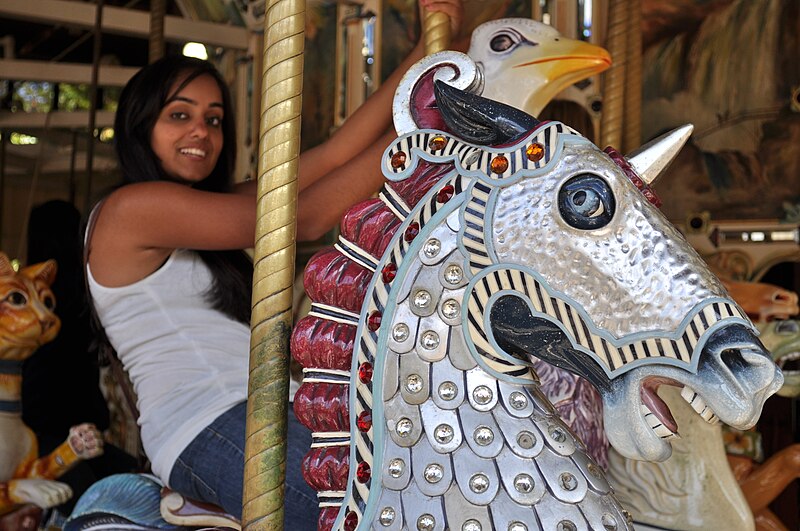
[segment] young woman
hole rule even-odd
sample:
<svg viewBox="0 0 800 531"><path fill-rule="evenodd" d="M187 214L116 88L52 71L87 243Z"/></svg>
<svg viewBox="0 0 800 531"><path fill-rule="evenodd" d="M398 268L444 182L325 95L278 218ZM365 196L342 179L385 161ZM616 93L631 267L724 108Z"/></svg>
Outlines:
<svg viewBox="0 0 800 531"><path fill-rule="evenodd" d="M87 277L93 304L107 337L130 376L137 394L142 441L154 473L164 482L185 495L222 506L229 513L241 516L245 411L248 366L251 265L240 250L253 246L256 225L255 182L229 186L235 157L233 114L227 87L217 71L207 62L183 57L167 57L144 68L133 77L120 96L115 123L116 149L124 182L94 210L88 241ZM378 161L392 134L384 136L391 123L391 100L402 73L423 54L419 44L405 62L329 141L301 155L299 170L298 239L314 239L331 228L348 206L372 194L382 182ZM309 433L294 420L290 411L286 498L286 519L293 529L316 529L316 497L300 476L300 460L308 448ZM422 0L427 9L447 12L457 30L461 15L460 0Z"/></svg>

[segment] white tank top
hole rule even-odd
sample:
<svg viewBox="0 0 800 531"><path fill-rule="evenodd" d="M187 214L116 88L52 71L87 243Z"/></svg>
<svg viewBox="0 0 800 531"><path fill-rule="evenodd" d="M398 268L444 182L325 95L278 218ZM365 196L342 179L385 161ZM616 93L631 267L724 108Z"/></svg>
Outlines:
<svg viewBox="0 0 800 531"><path fill-rule="evenodd" d="M110 342L130 377L137 395L142 442L155 474L167 484L174 463L189 443L211 422L234 405L246 399L250 333L249 328L213 309L204 297L211 284L212 278L209 269L196 253L185 250L175 250L163 266L145 278L127 286L110 288L96 283L87 264L89 286L96 310Z"/></svg>

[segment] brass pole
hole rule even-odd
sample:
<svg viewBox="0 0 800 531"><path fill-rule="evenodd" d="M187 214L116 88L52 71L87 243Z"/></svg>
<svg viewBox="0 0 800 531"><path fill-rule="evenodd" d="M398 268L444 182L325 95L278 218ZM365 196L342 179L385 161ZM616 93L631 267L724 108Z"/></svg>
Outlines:
<svg viewBox="0 0 800 531"><path fill-rule="evenodd" d="M624 134L623 153L628 153L639 147L642 141L641 134L642 75L642 41L641 18L641 0L629 0L628 7L627 54L627 62L625 88Z"/></svg>
<svg viewBox="0 0 800 531"><path fill-rule="evenodd" d="M624 101L627 38L626 40L627 18L628 14L625 0L609 0L608 13L607 48L612 58L612 67L605 73L603 93L604 100L601 127L600 147L612 146L621 150Z"/></svg>
<svg viewBox="0 0 800 531"><path fill-rule="evenodd" d="M84 204L85 206L84 211L88 213L92 202L93 166L95 147L95 142L94 131L95 127L99 93L98 89L99 63L101 54L102 36L102 24L104 0L96 0L95 22L93 29L93 56L91 73L89 121L88 128L86 156L86 195Z"/></svg>
<svg viewBox="0 0 800 531"><path fill-rule="evenodd" d="M289 344L292 321L292 293L294 273L298 170L305 17L305 0L268 0L265 17L264 63L259 148L256 239L255 243L249 386L247 410L242 524L244 530L283 530L284 493L289 372Z"/></svg>
<svg viewBox="0 0 800 531"><path fill-rule="evenodd" d="M164 38L164 19L166 11L166 0L151 0L150 5L149 48L148 62L152 63L163 57L165 49Z"/></svg>
<svg viewBox="0 0 800 531"><path fill-rule="evenodd" d="M449 16L441 12L429 12L426 10L424 14L423 25L423 31L426 55L430 55L448 49L452 39Z"/></svg>

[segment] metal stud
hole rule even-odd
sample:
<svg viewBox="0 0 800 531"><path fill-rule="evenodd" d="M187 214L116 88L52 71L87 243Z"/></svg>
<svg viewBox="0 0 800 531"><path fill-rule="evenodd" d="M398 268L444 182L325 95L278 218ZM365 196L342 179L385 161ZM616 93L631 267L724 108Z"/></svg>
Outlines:
<svg viewBox="0 0 800 531"><path fill-rule="evenodd" d="M392 334L393 339L398 342L402 342L406 340L409 336L410 330L408 326L404 323L398 323L393 327Z"/></svg>
<svg viewBox="0 0 800 531"><path fill-rule="evenodd" d="M450 381L446 381L439 385L438 392L439 396L442 400L449 401L453 400L457 396L458 390L456 384Z"/></svg>
<svg viewBox="0 0 800 531"><path fill-rule="evenodd" d="M421 377L417 374L412 374L407 377L405 385L406 389L411 393L415 394L420 392L423 388L423 381Z"/></svg>
<svg viewBox="0 0 800 531"><path fill-rule="evenodd" d="M519 493L527 494L533 491L535 484L534 479L528 474L518 474L514 479L514 487Z"/></svg>
<svg viewBox="0 0 800 531"><path fill-rule="evenodd" d="M439 345L440 341L439 336L436 332L430 330L425 332L421 335L420 343L422 347L428 350L432 350L436 349Z"/></svg>
<svg viewBox="0 0 800 531"><path fill-rule="evenodd" d="M427 290L421 289L416 291L413 298L413 302L414 306L420 309L426 309L430 305L432 298L431 294Z"/></svg>
<svg viewBox="0 0 800 531"><path fill-rule="evenodd" d="M485 474L479 473L472 476L469 481L469 486L472 491L478 494L480 494L487 491L489 487L490 483L489 478Z"/></svg>
<svg viewBox="0 0 800 531"><path fill-rule="evenodd" d="M485 426L480 426L475 430L474 435L474 439L477 444L481 446L486 446L492 443L494 439L494 434L491 429Z"/></svg>
<svg viewBox="0 0 800 531"><path fill-rule="evenodd" d="M448 266L445 270L444 277L447 282L452 285L458 285L462 281L463 277L463 272L461 268L457 265L453 264Z"/></svg>
<svg viewBox="0 0 800 531"><path fill-rule="evenodd" d="M577 531L577 526L572 521L568 520L563 520L558 523L556 527L556 531Z"/></svg>
<svg viewBox="0 0 800 531"><path fill-rule="evenodd" d="M548 429L548 431L552 439L557 442L563 442L566 440L566 436L563 430L559 427L551 425Z"/></svg>
<svg viewBox="0 0 800 531"><path fill-rule="evenodd" d="M382 525L386 527L390 526L394 522L396 515L394 508L390 507L384 507L380 514L379 520Z"/></svg>
<svg viewBox="0 0 800 531"><path fill-rule="evenodd" d="M420 516L417 520L417 529L420 531L431 531L435 528L436 522L434 517L430 514L427 513Z"/></svg>
<svg viewBox="0 0 800 531"><path fill-rule="evenodd" d="M441 444L445 444L451 441L454 436L454 432L453 427L447 424L440 424L435 428L434 433L434 439Z"/></svg>
<svg viewBox="0 0 800 531"><path fill-rule="evenodd" d="M427 466L424 471L424 476L426 480L430 483L438 483L442 479L444 475L444 471L442 466L438 464L434 463Z"/></svg>
<svg viewBox="0 0 800 531"><path fill-rule="evenodd" d="M515 521L510 523L508 527L508 531L528 531L528 530L527 526L523 523L518 521Z"/></svg>
<svg viewBox="0 0 800 531"><path fill-rule="evenodd" d="M403 417L397 422L396 429L397 434L401 437L407 437L412 432L413 428L413 424L411 420L405 417Z"/></svg>
<svg viewBox="0 0 800 531"><path fill-rule="evenodd" d="M442 313L445 318L449 319L453 319L459 316L460 310L460 304L454 299L447 299L442 305Z"/></svg>
<svg viewBox="0 0 800 531"><path fill-rule="evenodd" d="M522 410L526 408L528 404L528 399L522 392L516 391L510 394L509 399L510 404L513 409L518 410Z"/></svg>
<svg viewBox="0 0 800 531"><path fill-rule="evenodd" d="M473 398L477 404L482 405L486 405L491 401L493 397L493 393L491 389L487 386L483 385L478 385L473 391Z"/></svg>
<svg viewBox="0 0 800 531"><path fill-rule="evenodd" d="M602 517L601 522L603 526L606 531L616 531L618 527L617 521L615 517L609 513L605 513Z"/></svg>
<svg viewBox="0 0 800 531"><path fill-rule="evenodd" d="M559 476L559 481L561 485L565 490L570 491L577 489L578 483L576 478L573 474L565 472Z"/></svg>
<svg viewBox="0 0 800 531"><path fill-rule="evenodd" d="M435 238L431 238L425 242L423 248L423 252L426 257L430 258L434 258L440 252L441 248L441 241Z"/></svg>
<svg viewBox="0 0 800 531"><path fill-rule="evenodd" d="M480 522L474 519L469 520L465 521L461 528L464 531L482 531L482 526Z"/></svg>
<svg viewBox="0 0 800 531"><path fill-rule="evenodd" d="M518 434L517 438L517 442L520 447L527 450L533 448L536 443L536 438L534 434L528 431L523 431Z"/></svg>
<svg viewBox="0 0 800 531"><path fill-rule="evenodd" d="M405 467L404 460L397 458L391 460L388 466L388 471L390 476L394 478L398 478L403 475Z"/></svg>

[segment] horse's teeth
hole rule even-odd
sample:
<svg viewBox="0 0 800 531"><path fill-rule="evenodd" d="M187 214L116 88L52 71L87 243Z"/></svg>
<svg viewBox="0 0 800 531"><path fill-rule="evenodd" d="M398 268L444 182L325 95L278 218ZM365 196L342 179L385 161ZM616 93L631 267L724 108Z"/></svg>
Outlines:
<svg viewBox="0 0 800 531"><path fill-rule="evenodd" d="M678 434L673 432L663 424L657 416L651 412L649 408L643 404L641 404L640 409L649 426L654 432L659 437L666 440L672 440L681 438Z"/></svg>
<svg viewBox="0 0 800 531"><path fill-rule="evenodd" d="M710 424L716 424L720 421L711 408L707 406L707 405L700 395L696 393L693 389L685 385L681 392L681 397L692 407L694 411L700 415L703 420Z"/></svg>

